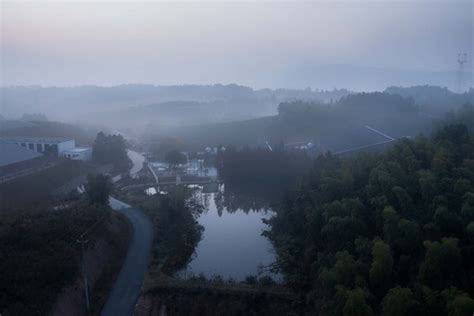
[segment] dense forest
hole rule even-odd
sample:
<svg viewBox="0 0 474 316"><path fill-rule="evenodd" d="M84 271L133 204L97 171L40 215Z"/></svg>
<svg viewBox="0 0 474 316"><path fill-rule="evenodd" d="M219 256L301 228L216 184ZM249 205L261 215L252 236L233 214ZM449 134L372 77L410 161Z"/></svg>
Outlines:
<svg viewBox="0 0 474 316"><path fill-rule="evenodd" d="M275 268L282 273L287 283L303 296L308 315L471 315L474 311L474 137L473 133L474 117L472 107L466 107L456 120L435 132L430 138L419 136L413 139L401 139L387 151L344 158L328 154L319 156L299 188L287 194L281 205L275 209L276 215L268 222L270 229L265 233L274 244L277 254ZM458 124L460 118L468 125Z"/></svg>

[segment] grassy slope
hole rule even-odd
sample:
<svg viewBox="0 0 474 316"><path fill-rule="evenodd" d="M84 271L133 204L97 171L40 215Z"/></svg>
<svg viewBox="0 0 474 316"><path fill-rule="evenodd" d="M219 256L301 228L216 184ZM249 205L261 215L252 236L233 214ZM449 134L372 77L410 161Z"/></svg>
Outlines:
<svg viewBox="0 0 474 316"><path fill-rule="evenodd" d="M18 208L27 207L31 205L40 206L48 205L50 201L49 194L58 187L66 183L73 178L86 173L91 167L82 162L69 160L64 159L60 161L56 166L33 174L10 181L0 185L0 198L2 210L7 210L13 208Z"/></svg>

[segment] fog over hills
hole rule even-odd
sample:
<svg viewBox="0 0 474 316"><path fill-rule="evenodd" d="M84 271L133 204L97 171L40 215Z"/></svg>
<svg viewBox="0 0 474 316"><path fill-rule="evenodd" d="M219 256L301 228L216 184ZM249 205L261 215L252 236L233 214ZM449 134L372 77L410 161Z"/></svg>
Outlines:
<svg viewBox="0 0 474 316"><path fill-rule="evenodd" d="M119 0L0 0L0 316L74 315L79 316L202 316L382 316L474 316L474 0Z"/></svg>
<svg viewBox="0 0 474 316"><path fill-rule="evenodd" d="M146 124L154 115L158 115L153 119L158 119L161 114L166 118L171 118L168 114L177 115L166 124L172 124L177 121L186 122L185 117L190 117L200 109L205 108L207 112L199 115L207 121L211 120L223 121L262 116L276 113L277 106L281 102L295 100L314 100L325 102L338 99L350 93L345 89L325 91L306 89L265 89L255 90L251 88L234 84L163 86L130 84L110 87L89 86L63 87L18 86L0 88L1 101L0 106L0 114L10 118L17 118L26 113L41 113L55 120L96 122L102 118L106 120L114 118L137 118L142 119L141 124ZM183 105L188 109L182 113ZM133 116L122 116L128 112ZM203 122L200 118L194 123ZM177 112L172 111L175 105Z"/></svg>
<svg viewBox="0 0 474 316"><path fill-rule="evenodd" d="M60 87L21 86L0 88L1 97L0 114L9 121L2 123L4 129L22 125L30 121L48 120L83 124L94 126L101 126L143 134L150 126L161 128L231 122L276 115L280 104L296 101L331 104L351 94L359 93L345 89L320 90L308 88L304 89L253 89L249 87L234 84L162 86L129 84L109 87L92 86ZM473 88L464 93L457 93L445 87L430 85L420 85L411 87L389 86L380 90L387 93L412 99L422 112L439 117L457 108L463 104L473 102ZM369 79L373 82L383 82L383 80ZM361 76L360 85L364 84ZM19 119L23 121L10 121Z"/></svg>

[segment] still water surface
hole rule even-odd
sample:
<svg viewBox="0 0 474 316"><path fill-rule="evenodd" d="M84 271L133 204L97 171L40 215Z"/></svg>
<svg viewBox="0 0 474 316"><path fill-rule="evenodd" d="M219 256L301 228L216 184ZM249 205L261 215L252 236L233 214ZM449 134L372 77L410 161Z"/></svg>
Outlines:
<svg viewBox="0 0 474 316"><path fill-rule="evenodd" d="M205 211L198 219L199 223L205 228L202 238L196 249L193 261L188 265L187 272L196 274L203 273L207 276L219 275L225 278L232 278L240 281L249 275L256 275L260 266L272 264L275 258L272 245L267 238L260 234L269 227L262 222L262 218L269 218L272 214L271 210L251 210L247 212L241 209L235 209L229 212L225 206L217 207L216 202L221 205L219 201L222 197L222 193L200 193L206 207Z"/></svg>

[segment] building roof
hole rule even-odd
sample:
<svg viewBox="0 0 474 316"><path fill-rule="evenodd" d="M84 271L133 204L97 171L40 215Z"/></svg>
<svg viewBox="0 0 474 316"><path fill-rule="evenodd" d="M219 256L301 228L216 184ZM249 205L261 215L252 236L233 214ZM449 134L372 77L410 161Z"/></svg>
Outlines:
<svg viewBox="0 0 474 316"><path fill-rule="evenodd" d="M32 143L54 143L56 144L68 141L72 141L74 139L69 138L49 137L25 137L19 136L17 137L1 137L0 140L2 140L6 142L11 142Z"/></svg>
<svg viewBox="0 0 474 316"><path fill-rule="evenodd" d="M79 153L87 151L91 151L93 149L90 147L74 147L76 148L69 149L64 151L63 153Z"/></svg>
<svg viewBox="0 0 474 316"><path fill-rule="evenodd" d="M4 141L0 140L0 167L1 167L17 163L23 161L32 159L43 156L42 154L14 144L8 143Z"/></svg>

